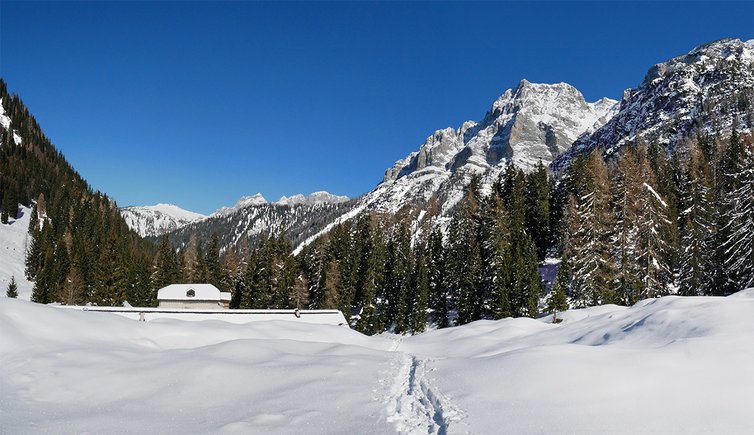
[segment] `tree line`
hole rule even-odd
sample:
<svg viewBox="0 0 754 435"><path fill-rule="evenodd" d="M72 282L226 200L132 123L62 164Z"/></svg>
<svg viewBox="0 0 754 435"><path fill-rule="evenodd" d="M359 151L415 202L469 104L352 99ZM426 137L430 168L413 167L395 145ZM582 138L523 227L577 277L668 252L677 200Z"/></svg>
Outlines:
<svg viewBox="0 0 754 435"><path fill-rule="evenodd" d="M728 140L716 140L706 137L688 141L677 152L670 155L656 145L630 145L623 148L619 157L605 162L598 151L576 159L563 178L554 198L562 203L561 237L558 241L563 256L553 290L566 293L575 308L607 303L630 305L642 299L672 294L689 295L726 295L754 285L754 151L752 137L743 138L734 130Z"/></svg>

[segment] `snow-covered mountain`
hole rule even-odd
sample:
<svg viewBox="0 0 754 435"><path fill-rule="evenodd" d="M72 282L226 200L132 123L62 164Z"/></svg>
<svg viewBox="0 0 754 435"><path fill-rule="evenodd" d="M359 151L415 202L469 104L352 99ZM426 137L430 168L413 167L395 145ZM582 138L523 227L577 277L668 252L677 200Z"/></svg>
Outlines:
<svg viewBox="0 0 754 435"><path fill-rule="evenodd" d="M638 88L627 90L619 106L619 112L607 123L593 134L579 139L574 145L573 149L557 160L553 165L557 170L566 164L574 153L588 152L597 147L603 149L606 156L620 149L625 143L641 141L662 144L670 151L681 141L695 134L729 134L733 126L740 131L750 130L754 124L754 39L746 42L736 39L724 39L696 47L687 54L656 65L651 68Z"/></svg>
<svg viewBox="0 0 754 435"><path fill-rule="evenodd" d="M294 245L322 231L339 217L353 209L356 201L351 200L343 202L319 202L296 204L262 203L249 205L225 214L214 214L206 219L189 224L170 233L169 237L176 246L186 246L193 236L202 240L208 240L214 232L218 235L221 249L255 246L259 239L271 235L286 234Z"/></svg>
<svg viewBox="0 0 754 435"><path fill-rule="evenodd" d="M143 237L158 236L173 231L190 223L202 220L207 217L198 213L185 210L175 205L169 204L158 204L153 206L134 206L122 208L119 211L129 227Z"/></svg>
<svg viewBox="0 0 754 435"><path fill-rule="evenodd" d="M350 199L346 196L335 195L325 191L317 191L308 195L298 194L289 197L283 196L276 202L270 204L260 192L254 195L241 197L235 205L230 207L222 207L213 213L210 217L220 217L229 215L248 207L268 204L287 205L304 205L327 204L334 204L344 202Z"/></svg>
<svg viewBox="0 0 754 435"><path fill-rule="evenodd" d="M279 199L275 204L282 205L312 205L320 203L333 204L345 202L350 199L346 196L335 195L325 191L318 191L307 195L299 194L288 197L284 196Z"/></svg>
<svg viewBox="0 0 754 435"><path fill-rule="evenodd" d="M244 196L239 199L234 206L228 207L222 207L212 213L211 217L220 217L229 215L237 211L247 207L266 204L268 203L267 201L261 193L257 193L254 195L248 196Z"/></svg>
<svg viewBox="0 0 754 435"><path fill-rule="evenodd" d="M537 84L522 80L516 88L508 90L496 100L480 122L466 121L458 129L448 128L436 131L414 152L396 163L386 171L383 182L374 190L366 195L362 201L368 209L384 212L394 212L405 205L424 203L434 196L439 198L444 212L449 210L463 194L464 189L472 175L479 175L487 183L495 178L509 161L526 171L532 170L540 161L546 165L569 148L577 138L593 132L610 120L617 110L617 101L605 98L589 104L577 89L565 83L551 84Z"/></svg>
<svg viewBox="0 0 754 435"><path fill-rule="evenodd" d="M259 237L287 232L295 242L305 239L321 229L352 207L348 197L335 195L325 191L318 191L307 195L299 194L288 197L284 196L277 202L268 202L261 193L242 197L232 207L222 207L207 217L169 204L160 204L153 206L127 207L120 210L127 224L143 237L155 238L170 232L172 241L180 246L188 242L192 235L208 237L213 233L218 233L222 248L237 247L240 243L255 242Z"/></svg>

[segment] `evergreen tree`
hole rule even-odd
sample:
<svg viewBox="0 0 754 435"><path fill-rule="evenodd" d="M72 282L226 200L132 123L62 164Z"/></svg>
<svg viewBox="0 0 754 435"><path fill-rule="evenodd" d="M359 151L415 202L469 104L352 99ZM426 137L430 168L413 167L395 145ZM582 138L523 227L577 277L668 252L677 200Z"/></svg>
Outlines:
<svg viewBox="0 0 754 435"><path fill-rule="evenodd" d="M447 264L449 271L449 285L451 292L451 303L455 306L457 313L457 324L464 324L479 319L481 314L482 300L480 293L482 289L482 277L481 250L479 245L480 199L478 179L473 178L467 189L467 193L456 215L450 224L448 245Z"/></svg>
<svg viewBox="0 0 754 435"><path fill-rule="evenodd" d="M152 289L159 289L178 282L181 274L175 251L167 235L162 235L158 253L155 259L155 263L153 268L152 281Z"/></svg>
<svg viewBox="0 0 754 435"><path fill-rule="evenodd" d="M551 241L550 226L550 200L551 186L546 167L540 161L534 171L527 175L526 180L526 208L525 213L526 231L533 239L537 247L537 257L539 261L544 261Z"/></svg>
<svg viewBox="0 0 754 435"><path fill-rule="evenodd" d="M445 250L443 244L443 237L441 232L438 228L434 228L430 234L427 249L428 253L427 264L427 270L429 290L429 304L432 314L432 320L440 329L448 326L448 298L446 282L446 271Z"/></svg>
<svg viewBox="0 0 754 435"><path fill-rule="evenodd" d="M639 295L642 285L639 277L640 273L635 259L638 251L638 217L640 204L636 201L640 194L643 180L639 168L638 155L635 146L631 145L624 148L624 152L619 161L613 175L613 209L615 217L614 233L611 240L614 247L613 254L616 265L616 286L618 301L625 305L631 305L639 300Z"/></svg>
<svg viewBox="0 0 754 435"><path fill-rule="evenodd" d="M340 304L339 297L339 289L341 285L341 274L338 262L334 259L332 259L327 262L327 266L324 275L323 299L318 307L322 309L338 309ZM344 315L348 315L348 313L344 313Z"/></svg>
<svg viewBox="0 0 754 435"><path fill-rule="evenodd" d="M700 295L709 294L710 289L707 288L711 253L715 250L711 243L710 235L714 234L716 230L713 226L713 194L709 169L709 164L701 150L693 144L689 150L689 161L682 177L681 186L681 199L682 211L680 216L682 248L680 255L679 274L679 295Z"/></svg>
<svg viewBox="0 0 754 435"><path fill-rule="evenodd" d="M375 334L381 332L383 328L379 320L377 294L384 288L384 278L386 253L381 226L371 224L371 220L362 222L359 226L359 235L363 240L362 259L360 269L361 278L359 287L362 291L360 298L362 306L356 328L360 332L367 334Z"/></svg>
<svg viewBox="0 0 754 435"><path fill-rule="evenodd" d="M557 274L547 301L546 311L553 314L553 323L558 323L562 320L557 317L558 312L566 311L569 308L567 298L568 289L570 285L570 265L567 257L563 257L561 261Z"/></svg>
<svg viewBox="0 0 754 435"><path fill-rule="evenodd" d="M12 298L17 298L18 296L18 291L17 284L15 280L15 276L12 276L10 281L7 287L6 294L7 297Z"/></svg>
<svg viewBox="0 0 754 435"><path fill-rule="evenodd" d="M394 332L400 334L408 331L410 326L409 311L409 290L412 270L410 240L407 225L401 222L388 243L388 252L385 276L385 292L386 302L384 324L388 327L392 325Z"/></svg>
<svg viewBox="0 0 754 435"><path fill-rule="evenodd" d="M428 304L429 286L429 280L425 257L421 250L417 253L417 257L413 281L413 298L411 306L411 330L414 334L422 332L426 329Z"/></svg>
<svg viewBox="0 0 754 435"><path fill-rule="evenodd" d="M219 239L217 233L213 233L207 248L204 258L204 263L207 272L206 279L202 282L211 284L218 288L223 289L222 281L223 279L223 270L219 250Z"/></svg>
<svg viewBox="0 0 754 435"><path fill-rule="evenodd" d="M728 168L731 172L727 174L730 190L725 204L728 222L722 229L727 237L723 244L725 270L728 280L727 292L733 292L754 285L754 150L751 145L745 146L738 145L741 149L741 154L738 165L732 165Z"/></svg>
<svg viewBox="0 0 754 435"><path fill-rule="evenodd" d="M512 276L511 236L508 221L508 216L497 190L493 188L493 192L483 201L480 233L481 231L481 251L482 269L485 300L484 305L487 309L483 316L498 319L511 316L511 307L510 303Z"/></svg>
<svg viewBox="0 0 754 435"><path fill-rule="evenodd" d="M606 167L599 151L595 150L589 156L584 169L584 178L577 194L569 203L568 215L570 216L567 255L572 261L572 281L571 285L573 302L576 307L582 307L617 302L617 296L615 286L615 267L612 255L611 233L614 227L614 216L610 207L611 187Z"/></svg>
<svg viewBox="0 0 754 435"><path fill-rule="evenodd" d="M673 274L670 260L674 255L671 239L668 235L675 228L673 222L668 218L669 209L668 205L655 189L656 182L653 170L646 159L640 159L639 172L644 180L639 191L637 223L638 227L636 260L637 268L642 286L639 293L639 299L657 297L668 294L673 281ZM643 154L644 150L640 148L639 152Z"/></svg>

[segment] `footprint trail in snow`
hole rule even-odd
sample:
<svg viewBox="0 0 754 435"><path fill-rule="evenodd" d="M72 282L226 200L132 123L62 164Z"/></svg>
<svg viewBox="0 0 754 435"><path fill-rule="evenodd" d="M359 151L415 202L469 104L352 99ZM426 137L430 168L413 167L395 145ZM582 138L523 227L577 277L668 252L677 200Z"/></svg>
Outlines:
<svg viewBox="0 0 754 435"><path fill-rule="evenodd" d="M398 351L401 341L399 337L390 350L399 354L392 364L396 375L390 397L387 402L388 421L395 425L398 433L406 435L421 434L428 434L445 435L449 433L450 423L459 421L463 415L451 402L432 386L427 376L426 360L421 359L414 355Z"/></svg>

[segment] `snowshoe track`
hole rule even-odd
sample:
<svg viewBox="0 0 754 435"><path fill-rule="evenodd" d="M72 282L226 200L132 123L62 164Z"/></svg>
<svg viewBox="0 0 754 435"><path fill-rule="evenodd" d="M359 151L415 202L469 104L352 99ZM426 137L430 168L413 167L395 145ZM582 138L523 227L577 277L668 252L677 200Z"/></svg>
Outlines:
<svg viewBox="0 0 754 435"><path fill-rule="evenodd" d="M412 355L401 353L396 362L398 375L393 390L391 398L388 403L388 421L394 423L399 434L427 434L446 435L451 421L460 420L461 414L430 383L426 376L426 361Z"/></svg>

